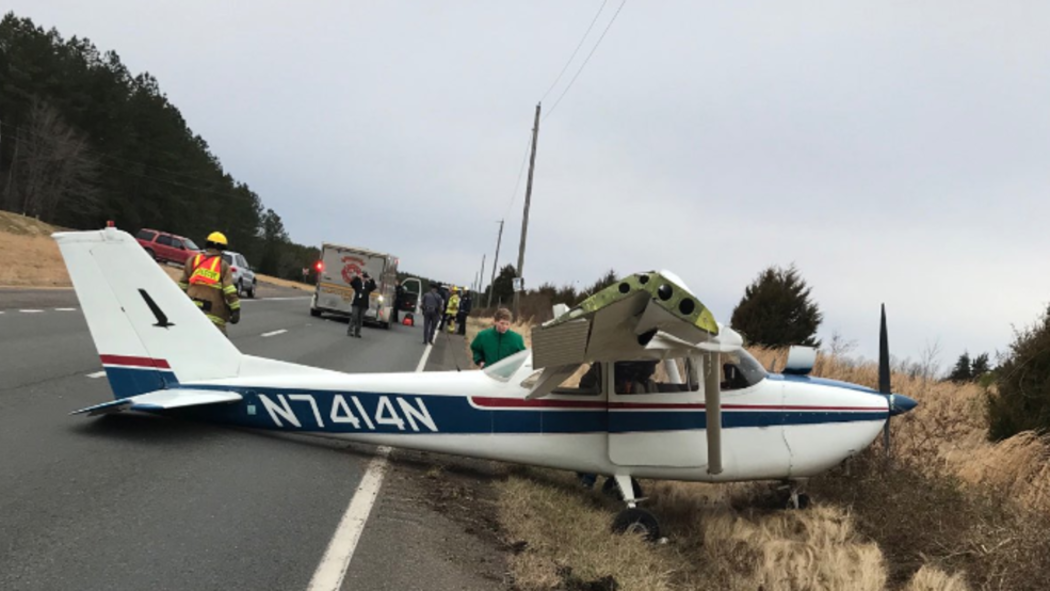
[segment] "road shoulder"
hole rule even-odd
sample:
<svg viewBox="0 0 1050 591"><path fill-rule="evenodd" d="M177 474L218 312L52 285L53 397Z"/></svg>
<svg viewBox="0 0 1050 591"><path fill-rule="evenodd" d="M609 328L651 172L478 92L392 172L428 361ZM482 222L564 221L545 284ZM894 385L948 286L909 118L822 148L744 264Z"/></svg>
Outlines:
<svg viewBox="0 0 1050 591"><path fill-rule="evenodd" d="M500 536L496 514L496 491L490 483L505 476L502 464L428 453L394 450L380 494L343 582L342 590L373 591L424 589L436 591L469 590L488 591L512 588L507 567L507 548ZM456 361L465 370L465 345L462 337L442 335L436 342L427 363L426 371L456 370Z"/></svg>

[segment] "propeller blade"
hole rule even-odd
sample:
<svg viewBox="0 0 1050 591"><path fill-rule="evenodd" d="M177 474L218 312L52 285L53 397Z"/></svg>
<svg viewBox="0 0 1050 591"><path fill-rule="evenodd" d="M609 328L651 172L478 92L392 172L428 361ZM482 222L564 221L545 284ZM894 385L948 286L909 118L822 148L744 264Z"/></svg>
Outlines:
<svg viewBox="0 0 1050 591"><path fill-rule="evenodd" d="M887 401L888 407L891 411L887 416L883 431L883 442L887 459L889 458L890 450L890 418L892 414L892 394L890 374L888 338L887 329L885 307L884 302L881 307L880 339L879 362L879 392L887 397Z"/></svg>
<svg viewBox="0 0 1050 591"><path fill-rule="evenodd" d="M885 395L891 394L889 355L888 338L886 320L885 305L882 303L880 334L879 371L879 392Z"/></svg>

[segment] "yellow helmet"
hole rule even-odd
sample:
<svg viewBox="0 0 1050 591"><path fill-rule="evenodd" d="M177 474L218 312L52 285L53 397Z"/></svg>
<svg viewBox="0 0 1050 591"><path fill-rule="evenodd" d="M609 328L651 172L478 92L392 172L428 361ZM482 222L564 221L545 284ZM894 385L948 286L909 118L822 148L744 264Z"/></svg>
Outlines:
<svg viewBox="0 0 1050 591"><path fill-rule="evenodd" d="M227 239L223 233L219 232L212 232L207 238L207 242L213 243L224 246L228 245Z"/></svg>

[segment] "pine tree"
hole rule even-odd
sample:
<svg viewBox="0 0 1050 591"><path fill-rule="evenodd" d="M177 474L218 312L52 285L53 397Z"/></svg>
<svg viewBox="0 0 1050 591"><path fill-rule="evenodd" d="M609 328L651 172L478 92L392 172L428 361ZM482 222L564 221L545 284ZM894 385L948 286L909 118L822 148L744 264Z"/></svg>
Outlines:
<svg viewBox="0 0 1050 591"><path fill-rule="evenodd" d="M761 272L752 284L747 287L741 300L733 310L731 321L733 328L742 334L749 344L777 348L791 345L820 346L820 341L814 338L822 320L822 315L817 304L810 299L811 289L801 277L797 269L792 265L787 271L777 267L770 267Z"/></svg>
<svg viewBox="0 0 1050 591"><path fill-rule="evenodd" d="M958 359L953 369L949 375L948 380L953 382L960 383L969 382L973 380L974 376L972 370L971 360L968 352L964 352Z"/></svg>
<svg viewBox="0 0 1050 591"><path fill-rule="evenodd" d="M516 276L515 267L509 264L501 268L501 269L491 287L493 293L492 298L493 306L497 306L501 301L505 306L511 302L514 296L513 285L513 280Z"/></svg>
<svg viewBox="0 0 1050 591"><path fill-rule="evenodd" d="M990 371L989 353L983 353L972 359L970 373L972 381L977 381L984 375Z"/></svg>

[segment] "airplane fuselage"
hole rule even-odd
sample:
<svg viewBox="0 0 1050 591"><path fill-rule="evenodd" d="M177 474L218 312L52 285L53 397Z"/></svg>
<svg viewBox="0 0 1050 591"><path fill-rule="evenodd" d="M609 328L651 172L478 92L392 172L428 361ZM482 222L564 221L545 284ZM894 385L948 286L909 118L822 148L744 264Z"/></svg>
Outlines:
<svg viewBox="0 0 1050 591"><path fill-rule="evenodd" d="M115 391L127 392L133 383L151 384L144 372L152 372L170 388L231 391L243 396L238 402L179 411L193 418L261 429L311 434L359 442L602 474L629 474L636 477L718 482L722 481L806 478L827 469L869 445L879 433L889 413L887 398L865 388L806 377L772 374L750 386L722 393L722 472L709 474L704 396L702 392L668 392L626 395L606 391L595 394L554 394L530 401L520 382L532 372L527 362L504 382L480 371L379 374L346 374L331 372L280 374L179 384L172 373L166 375L155 363L123 364L105 365Z"/></svg>

